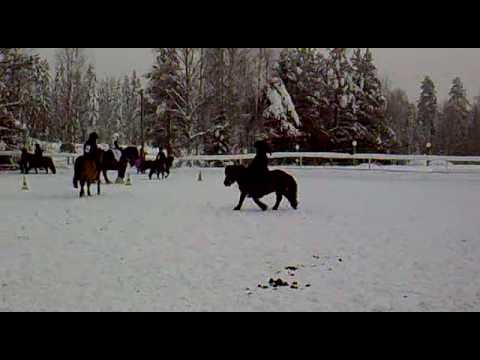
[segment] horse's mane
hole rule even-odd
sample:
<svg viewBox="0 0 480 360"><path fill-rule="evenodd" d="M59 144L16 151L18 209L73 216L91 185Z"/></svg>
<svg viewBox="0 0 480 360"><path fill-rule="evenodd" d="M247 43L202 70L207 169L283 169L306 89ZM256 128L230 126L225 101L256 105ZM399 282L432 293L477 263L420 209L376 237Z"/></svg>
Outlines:
<svg viewBox="0 0 480 360"><path fill-rule="evenodd" d="M243 165L230 165L226 167L226 171L228 172L232 172L236 175L234 176L239 176L239 177L245 174L248 168Z"/></svg>

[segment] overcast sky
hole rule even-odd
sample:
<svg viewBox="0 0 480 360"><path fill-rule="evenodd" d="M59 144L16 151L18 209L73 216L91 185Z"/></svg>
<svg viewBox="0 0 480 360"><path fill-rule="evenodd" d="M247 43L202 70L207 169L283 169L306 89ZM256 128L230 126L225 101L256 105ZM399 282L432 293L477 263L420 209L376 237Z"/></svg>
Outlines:
<svg viewBox="0 0 480 360"><path fill-rule="evenodd" d="M438 88L439 98L446 99L453 77L460 76L464 82L470 98L480 94L480 49L452 48L433 49L421 48L375 48L374 52L376 64L382 77L387 76L392 82L394 86L404 88L412 100L417 99L421 81L427 74L432 77ZM141 74L145 73L151 66L153 59L152 50L148 48L96 48L87 50L93 60L100 76L107 75L119 76L130 72L134 69ZM41 54L47 56L48 60L53 60L54 49L38 49Z"/></svg>

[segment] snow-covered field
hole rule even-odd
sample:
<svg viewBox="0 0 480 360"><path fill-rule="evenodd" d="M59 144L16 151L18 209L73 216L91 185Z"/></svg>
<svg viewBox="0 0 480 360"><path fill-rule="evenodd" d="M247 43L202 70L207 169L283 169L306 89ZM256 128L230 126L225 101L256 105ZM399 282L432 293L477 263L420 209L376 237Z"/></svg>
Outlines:
<svg viewBox="0 0 480 360"><path fill-rule="evenodd" d="M167 181L148 181L145 176L133 176L133 187L116 185L103 186L103 196L80 200L71 186L70 170L61 170L57 176L29 175L30 192L20 192L20 175L0 173L0 311L357 311L480 311L480 174L398 173L392 172L344 171L328 169L291 169L300 185L300 211L291 210L285 201L280 211L263 213L248 199L243 212L231 211L238 200L237 188L224 188L222 170L203 170L203 182L197 182L197 169L177 169ZM268 285L269 278L298 281L298 290L288 287L261 289L258 285ZM285 271L286 266L298 267L297 271ZM274 198L270 197L265 201L273 206Z"/></svg>

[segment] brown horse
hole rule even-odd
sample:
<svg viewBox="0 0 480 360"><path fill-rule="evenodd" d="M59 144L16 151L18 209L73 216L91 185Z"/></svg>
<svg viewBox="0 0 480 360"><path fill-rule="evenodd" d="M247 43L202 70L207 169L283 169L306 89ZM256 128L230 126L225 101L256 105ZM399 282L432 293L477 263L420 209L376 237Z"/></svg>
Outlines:
<svg viewBox="0 0 480 360"><path fill-rule="evenodd" d="M49 170L54 174L56 174L56 168L53 161L51 157L37 157L36 155L29 153L25 147L22 151L20 162L19 161L21 172L27 175L31 169L34 169L37 175L39 169L44 169L48 175Z"/></svg>
<svg viewBox="0 0 480 360"><path fill-rule="evenodd" d="M260 201L261 198L272 193L276 193L277 199L273 210L278 210L284 195L288 199L293 209L298 209L298 202L297 198L298 186L294 178L282 170L270 171L264 182L252 181L249 175L247 168L243 166L227 166L225 170L225 177L224 185L228 187L237 182L241 193L239 204L233 209L237 211L241 210L243 203L247 196L253 199L254 202L264 211L268 210L268 206Z"/></svg>
<svg viewBox="0 0 480 360"><path fill-rule="evenodd" d="M80 156L76 161L75 167L76 171L74 178L74 185L76 189L78 187L77 182L80 182L80 198L85 197L85 190L84 188L87 184L87 192L88 196L91 196L90 185L96 182L97 184L97 195L100 195L100 185L101 187L100 175L101 169L97 165L97 161L88 157Z"/></svg>

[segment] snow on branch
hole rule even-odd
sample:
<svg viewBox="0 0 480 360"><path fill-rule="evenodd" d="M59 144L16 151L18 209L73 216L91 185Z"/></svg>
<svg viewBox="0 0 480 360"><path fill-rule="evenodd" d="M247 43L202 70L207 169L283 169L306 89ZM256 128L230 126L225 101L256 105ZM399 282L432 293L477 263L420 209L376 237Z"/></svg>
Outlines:
<svg viewBox="0 0 480 360"><path fill-rule="evenodd" d="M293 103L292 99L285 86L282 80L278 78L274 78L271 83L267 91L267 97L271 105L264 111L264 118L272 118L287 121L292 118L296 127L301 127L301 122L298 114Z"/></svg>

